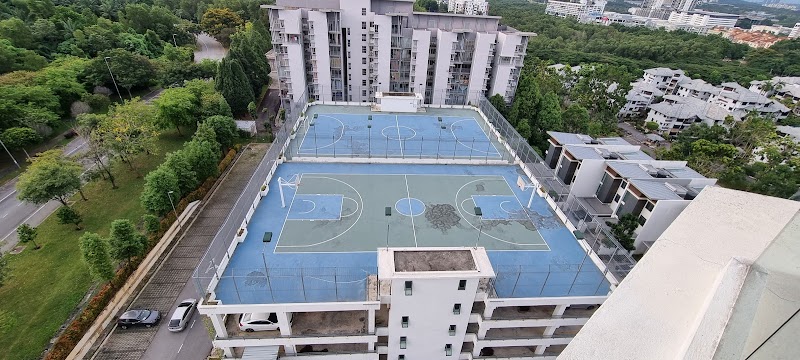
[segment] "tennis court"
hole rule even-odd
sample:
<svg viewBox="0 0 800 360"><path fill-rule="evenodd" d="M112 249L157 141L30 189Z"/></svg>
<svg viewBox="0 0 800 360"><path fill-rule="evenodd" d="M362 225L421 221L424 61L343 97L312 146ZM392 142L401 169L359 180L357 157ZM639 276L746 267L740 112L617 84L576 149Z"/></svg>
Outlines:
<svg viewBox="0 0 800 360"><path fill-rule="evenodd" d="M275 252L340 252L373 251L379 247L481 246L491 250L550 250L537 230L545 216L525 207L502 176L472 176L401 174L338 174L296 173L297 191L290 186L283 186L285 193L294 192L288 205L288 214L276 247ZM480 209L481 215L476 215L476 207Z"/></svg>
<svg viewBox="0 0 800 360"><path fill-rule="evenodd" d="M472 116L467 112L462 116L405 114L367 113L352 114L313 112L311 110L306 120L300 125L292 154L302 157L380 157L474 159L498 160L503 158L502 147L491 134L484 121Z"/></svg>

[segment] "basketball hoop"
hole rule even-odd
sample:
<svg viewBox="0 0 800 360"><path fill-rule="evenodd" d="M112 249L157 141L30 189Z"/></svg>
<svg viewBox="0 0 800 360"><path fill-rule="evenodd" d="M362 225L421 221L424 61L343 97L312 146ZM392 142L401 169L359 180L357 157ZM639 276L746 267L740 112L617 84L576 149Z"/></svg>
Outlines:
<svg viewBox="0 0 800 360"><path fill-rule="evenodd" d="M284 192L284 187L288 187L293 189L296 191L299 185L301 180L301 176L299 174L295 174L288 178L289 179L284 179L280 177L278 178L278 182L281 201L282 208L286 208Z"/></svg>

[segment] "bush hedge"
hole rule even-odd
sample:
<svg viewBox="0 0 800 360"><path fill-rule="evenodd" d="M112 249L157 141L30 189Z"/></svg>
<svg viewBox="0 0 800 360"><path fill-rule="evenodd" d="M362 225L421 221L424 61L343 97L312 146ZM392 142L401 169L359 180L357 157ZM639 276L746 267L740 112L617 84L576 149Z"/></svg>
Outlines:
<svg viewBox="0 0 800 360"><path fill-rule="evenodd" d="M67 357L101 313L128 279L139 266L144 257L132 259L127 265L119 269L112 280L105 284L101 288L91 299L87 305L59 337L45 356L44 360L63 360ZM207 179L195 190L183 197L176 206L178 213L183 212L189 203L199 200L205 197L214 185L219 175ZM174 212L170 212L161 219L158 231L149 235L148 244L148 253L164 235L169 228L176 220ZM220 162L218 167L220 175L231 164L237 152L241 147L237 144Z"/></svg>

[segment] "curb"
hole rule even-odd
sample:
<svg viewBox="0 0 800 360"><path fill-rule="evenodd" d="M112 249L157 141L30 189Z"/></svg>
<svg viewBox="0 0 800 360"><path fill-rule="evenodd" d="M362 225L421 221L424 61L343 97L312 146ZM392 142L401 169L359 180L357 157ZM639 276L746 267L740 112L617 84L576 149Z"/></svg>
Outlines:
<svg viewBox="0 0 800 360"><path fill-rule="evenodd" d="M80 359L84 357L95 343L103 334L107 326L113 321L116 314L133 294L160 257L173 241L185 223L199 206L200 201L196 201L189 204L185 210L167 231L156 246L149 252L147 256L101 313L67 357L67 359Z"/></svg>

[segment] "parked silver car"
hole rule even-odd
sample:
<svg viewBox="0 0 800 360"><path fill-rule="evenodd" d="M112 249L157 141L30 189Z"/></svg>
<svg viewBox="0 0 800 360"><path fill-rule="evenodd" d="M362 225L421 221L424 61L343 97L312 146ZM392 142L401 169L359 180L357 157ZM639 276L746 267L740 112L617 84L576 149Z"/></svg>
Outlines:
<svg viewBox="0 0 800 360"><path fill-rule="evenodd" d="M168 330L172 332L179 332L185 329L187 324L191 318L197 306L197 299L184 299L178 306L173 313L169 321Z"/></svg>

